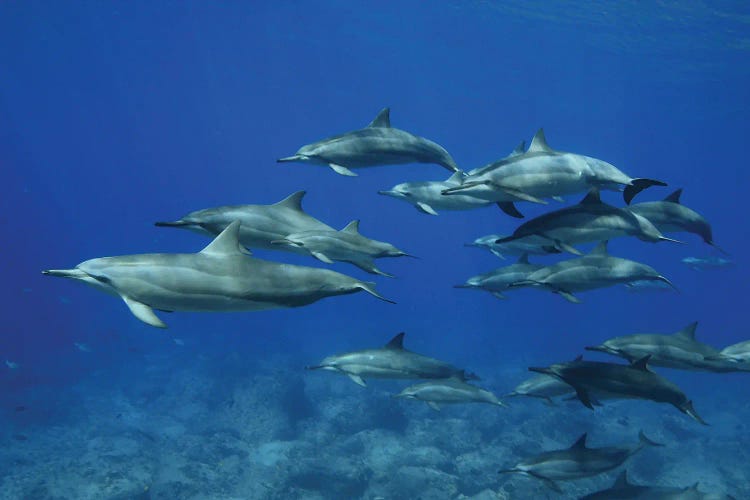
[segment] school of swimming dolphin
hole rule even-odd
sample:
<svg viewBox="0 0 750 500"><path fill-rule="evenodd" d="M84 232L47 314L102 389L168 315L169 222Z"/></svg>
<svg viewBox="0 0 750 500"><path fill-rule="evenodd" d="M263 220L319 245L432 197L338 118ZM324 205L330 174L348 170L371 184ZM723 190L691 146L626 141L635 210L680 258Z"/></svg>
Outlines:
<svg viewBox="0 0 750 500"><path fill-rule="evenodd" d="M478 209L494 204L511 217L524 218L516 204L526 202L544 205L576 193L586 194L579 203L528 220L509 235L487 235L466 245L487 249L500 258L518 256L518 262L471 278L456 287L483 290L503 299L508 292L524 287L549 291L578 304L578 293L622 284L634 290L660 287L675 288L670 280L646 264L609 255L606 243L613 238L634 237L648 243L677 242L663 233L685 232L699 235L704 242L717 248L709 223L701 215L680 203L681 189L659 201L629 204L640 191L652 186L667 186L663 181L631 177L609 163L592 157L551 149L541 128L526 149L524 141L504 158L465 173L446 150L437 143L390 126L390 109L384 108L367 127L302 146L294 155L276 160L326 166L341 175L356 176L355 169L385 165L425 163L440 165L452 173L446 181L404 182L378 194L405 201L423 213L435 216L441 211ZM278 250L311 256L324 263L347 262L371 274L393 277L376 266L375 258L411 256L391 244L362 236L357 219L339 231L304 212L301 205L305 192L301 190L272 205L221 206L194 211L174 221L156 222L156 226L181 228L214 237L199 253L172 254L154 253L89 259L71 269L45 270L43 274L76 279L122 299L135 317L153 327L167 327L154 311L248 311L306 306L327 297L363 292L392 303L376 291L374 283L325 269L273 262L252 257L251 249ZM506 396L535 396L554 406L554 398L577 399L591 410L611 399L638 399L669 404L701 424L707 425L680 387L649 369L653 366L720 373L750 371L750 340L720 350L695 340L696 322L671 335L647 333L617 337L586 349L625 358L627 364L578 359L528 370L537 373ZM505 406L496 395L471 383L479 377L449 363L409 351L403 347L403 332L384 346L329 356L307 369L331 371L345 375L364 388L367 378L421 380L393 397L423 401L436 411L445 404L474 402ZM554 490L561 491L556 481L589 477L615 469L646 446L660 446L641 433L637 445L589 448L584 434L568 449L547 451L501 471L535 477ZM584 498L732 498L724 495L702 493L695 487L657 487L630 484L624 470L611 488ZM619 208L601 201L600 190L622 191L626 207ZM530 262L529 255L539 259L551 254L573 254L572 258L549 265ZM595 248L584 255L577 246L596 242Z"/></svg>

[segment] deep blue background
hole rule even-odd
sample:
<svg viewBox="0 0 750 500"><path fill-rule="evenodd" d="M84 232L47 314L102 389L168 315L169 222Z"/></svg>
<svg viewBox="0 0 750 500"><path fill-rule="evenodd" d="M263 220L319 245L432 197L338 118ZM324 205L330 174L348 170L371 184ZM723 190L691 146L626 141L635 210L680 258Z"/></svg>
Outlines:
<svg viewBox="0 0 750 500"><path fill-rule="evenodd" d="M711 8L665 2L644 11L634 5L602 7L598 2L555 8L542 3L447 3L407 1L384 4L286 1L219 3L4 2L0 7L0 162L4 183L0 218L4 234L1 357L21 363L23 370L11 375L1 366L0 384L15 387L67 384L98 366L130 366L143 351L173 348L172 336L217 353L239 350L249 358L287 350L303 364L336 351L379 344L404 329L408 346L426 353L484 367L509 362L536 364L574 357L585 344L636 331L671 332L700 319L699 338L718 346L746 339L747 272L747 119L750 108L749 28L733 17L750 14L741 1ZM713 221L716 242L731 252L738 265L732 270L696 274L678 262L683 256L711 254L694 235L683 235L689 246L616 241L611 252L651 264L675 282L683 293L630 294L618 288L584 294L581 306L538 291L519 291L506 301L450 287L470 276L504 264L490 254L461 246L484 233L510 233L517 223L494 208L429 217L401 202L375 194L400 182L446 178L439 166L415 165L369 169L350 179L316 166L274 163L303 144L367 124L383 106L390 106L393 125L440 142L466 170L501 157L544 125L551 146L608 160L632 176L664 179L671 187L646 190L637 200L658 199L683 186L683 201ZM399 279L377 278L379 291L398 302L394 307L362 294L325 300L307 308L254 313L161 315L170 327L165 333L138 322L120 301L75 283L42 277L41 269L71 267L87 258L131 253L199 251L208 241L190 233L153 227L153 221L176 218L195 209L224 204L274 202L301 188L308 191L304 209L337 228L358 217L364 235L391 242L422 259L383 260L379 266ZM319 266L317 260L260 251L258 256ZM86 341L99 356L83 358L71 343ZM337 263L335 270L372 279L352 266ZM531 216L541 209L524 203L521 208ZM619 194L607 193L607 200L621 205Z"/></svg>

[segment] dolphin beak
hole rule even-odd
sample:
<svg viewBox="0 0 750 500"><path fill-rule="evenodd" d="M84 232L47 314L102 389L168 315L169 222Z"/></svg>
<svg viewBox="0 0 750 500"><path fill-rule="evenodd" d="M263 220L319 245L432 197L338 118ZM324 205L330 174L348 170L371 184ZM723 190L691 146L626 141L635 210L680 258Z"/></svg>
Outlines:
<svg viewBox="0 0 750 500"><path fill-rule="evenodd" d="M43 270L41 274L45 275L75 279L80 279L84 278L89 275L79 269L75 268L74 269L60 270Z"/></svg>
<svg viewBox="0 0 750 500"><path fill-rule="evenodd" d="M277 163L281 163L292 162L302 161L306 160L306 157L302 155L297 154L292 156L283 158L277 159Z"/></svg>
<svg viewBox="0 0 750 500"><path fill-rule="evenodd" d="M603 353L612 354L616 354L616 350L607 347L602 345L598 346L587 346L583 349L590 351L603 352Z"/></svg>
<svg viewBox="0 0 750 500"><path fill-rule="evenodd" d="M176 221L171 221L173 222L165 221L156 222L153 224L157 227L178 227L191 226L196 224L187 221L181 220Z"/></svg>
<svg viewBox="0 0 750 500"><path fill-rule="evenodd" d="M378 193L379 195L392 196L398 196L398 194L396 191L390 190L379 190Z"/></svg>

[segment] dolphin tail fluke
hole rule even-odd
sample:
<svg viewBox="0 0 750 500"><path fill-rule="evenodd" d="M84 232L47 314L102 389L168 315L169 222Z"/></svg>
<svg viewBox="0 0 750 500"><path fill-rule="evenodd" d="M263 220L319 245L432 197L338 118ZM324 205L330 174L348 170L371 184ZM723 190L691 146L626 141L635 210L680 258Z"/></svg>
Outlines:
<svg viewBox="0 0 750 500"><path fill-rule="evenodd" d="M78 269L74 268L75 269L61 269L43 270L42 273L44 275L69 278L73 278L73 279L86 277L88 275L82 271Z"/></svg>
<svg viewBox="0 0 750 500"><path fill-rule="evenodd" d="M654 441L647 437L643 431L644 430L640 430L639 433L639 439L641 447L646 446L660 447L664 447L665 445L661 443Z"/></svg>
<svg viewBox="0 0 750 500"><path fill-rule="evenodd" d="M630 184L626 186L623 192L623 196L625 203L629 205L634 197L643 190L652 186L666 186L667 184L661 181L644 178L637 178L631 180Z"/></svg>
<svg viewBox="0 0 750 500"><path fill-rule="evenodd" d="M360 282L356 284L356 288L363 290L377 298L384 301L392 304L396 304L396 302L386 298L379 294L375 289L376 284L373 282Z"/></svg>

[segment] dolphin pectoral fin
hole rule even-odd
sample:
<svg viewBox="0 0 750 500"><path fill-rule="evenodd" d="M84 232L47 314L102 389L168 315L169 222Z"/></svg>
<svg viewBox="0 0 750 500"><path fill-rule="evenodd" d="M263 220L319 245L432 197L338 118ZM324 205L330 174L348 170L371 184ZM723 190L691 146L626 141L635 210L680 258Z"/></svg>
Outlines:
<svg viewBox="0 0 750 500"><path fill-rule="evenodd" d="M327 264L332 264L335 262L327 256L321 252L311 252L312 257L313 256L317 259Z"/></svg>
<svg viewBox="0 0 750 500"><path fill-rule="evenodd" d="M556 293L562 297L566 300L571 303L577 303L575 304L581 303L581 300L572 294L568 292L564 291L558 291L554 292Z"/></svg>
<svg viewBox="0 0 750 500"><path fill-rule="evenodd" d="M497 257L503 260L506 260L505 256L499 251L495 249L490 249L490 252Z"/></svg>
<svg viewBox="0 0 750 500"><path fill-rule="evenodd" d="M355 383L363 387L366 387L366 384L363 379L359 376L355 374L349 373L347 373L347 376Z"/></svg>
<svg viewBox="0 0 750 500"><path fill-rule="evenodd" d="M563 492L562 490L556 482L544 476L530 472L526 471L525 473L532 477L540 480L549 488L558 493L562 494Z"/></svg>
<svg viewBox="0 0 750 500"><path fill-rule="evenodd" d="M516 218L524 218L524 216L515 206L513 202L496 202L497 206L505 213L510 216Z"/></svg>
<svg viewBox="0 0 750 500"><path fill-rule="evenodd" d="M425 214L437 216L438 214L431 206L423 202L417 202L415 206L416 206L417 210Z"/></svg>
<svg viewBox="0 0 750 500"><path fill-rule="evenodd" d="M165 328L168 326L158 318L151 307L126 296L122 296L122 298L134 316L145 323L158 328Z"/></svg>
<svg viewBox="0 0 750 500"><path fill-rule="evenodd" d="M589 409L594 410L594 406L591 399L590 394L584 388L575 387L576 393L579 400Z"/></svg>
<svg viewBox="0 0 750 500"><path fill-rule="evenodd" d="M379 294L375 289L375 282L359 282L356 286L360 289L365 291L370 294L379 299L392 304L396 304L396 302L386 298Z"/></svg>
<svg viewBox="0 0 750 500"><path fill-rule="evenodd" d="M436 411L441 411L441 410L440 406L436 403L432 401L426 401L427 405L432 409Z"/></svg>
<svg viewBox="0 0 750 500"><path fill-rule="evenodd" d="M577 249L569 244L559 240L554 240L555 242L555 246L561 250L570 253L574 255L580 256L584 254Z"/></svg>
<svg viewBox="0 0 750 500"><path fill-rule="evenodd" d="M332 163L329 163L329 167L335 172L340 175L349 176L357 176L359 175L355 173L349 169L343 166Z"/></svg>
<svg viewBox="0 0 750 500"><path fill-rule="evenodd" d="M500 292L492 292L492 295L498 299L505 300L507 300L507 297L505 296Z"/></svg>
<svg viewBox="0 0 750 500"><path fill-rule="evenodd" d="M645 189L652 186L666 186L667 184L661 181L643 178L637 178L631 180L630 184L626 186L623 192L623 197L626 204L629 205L634 197L640 192Z"/></svg>
<svg viewBox="0 0 750 500"><path fill-rule="evenodd" d="M370 273L390 278L395 278L395 276L394 275L383 271L373 265L367 268L361 268L364 270Z"/></svg>

